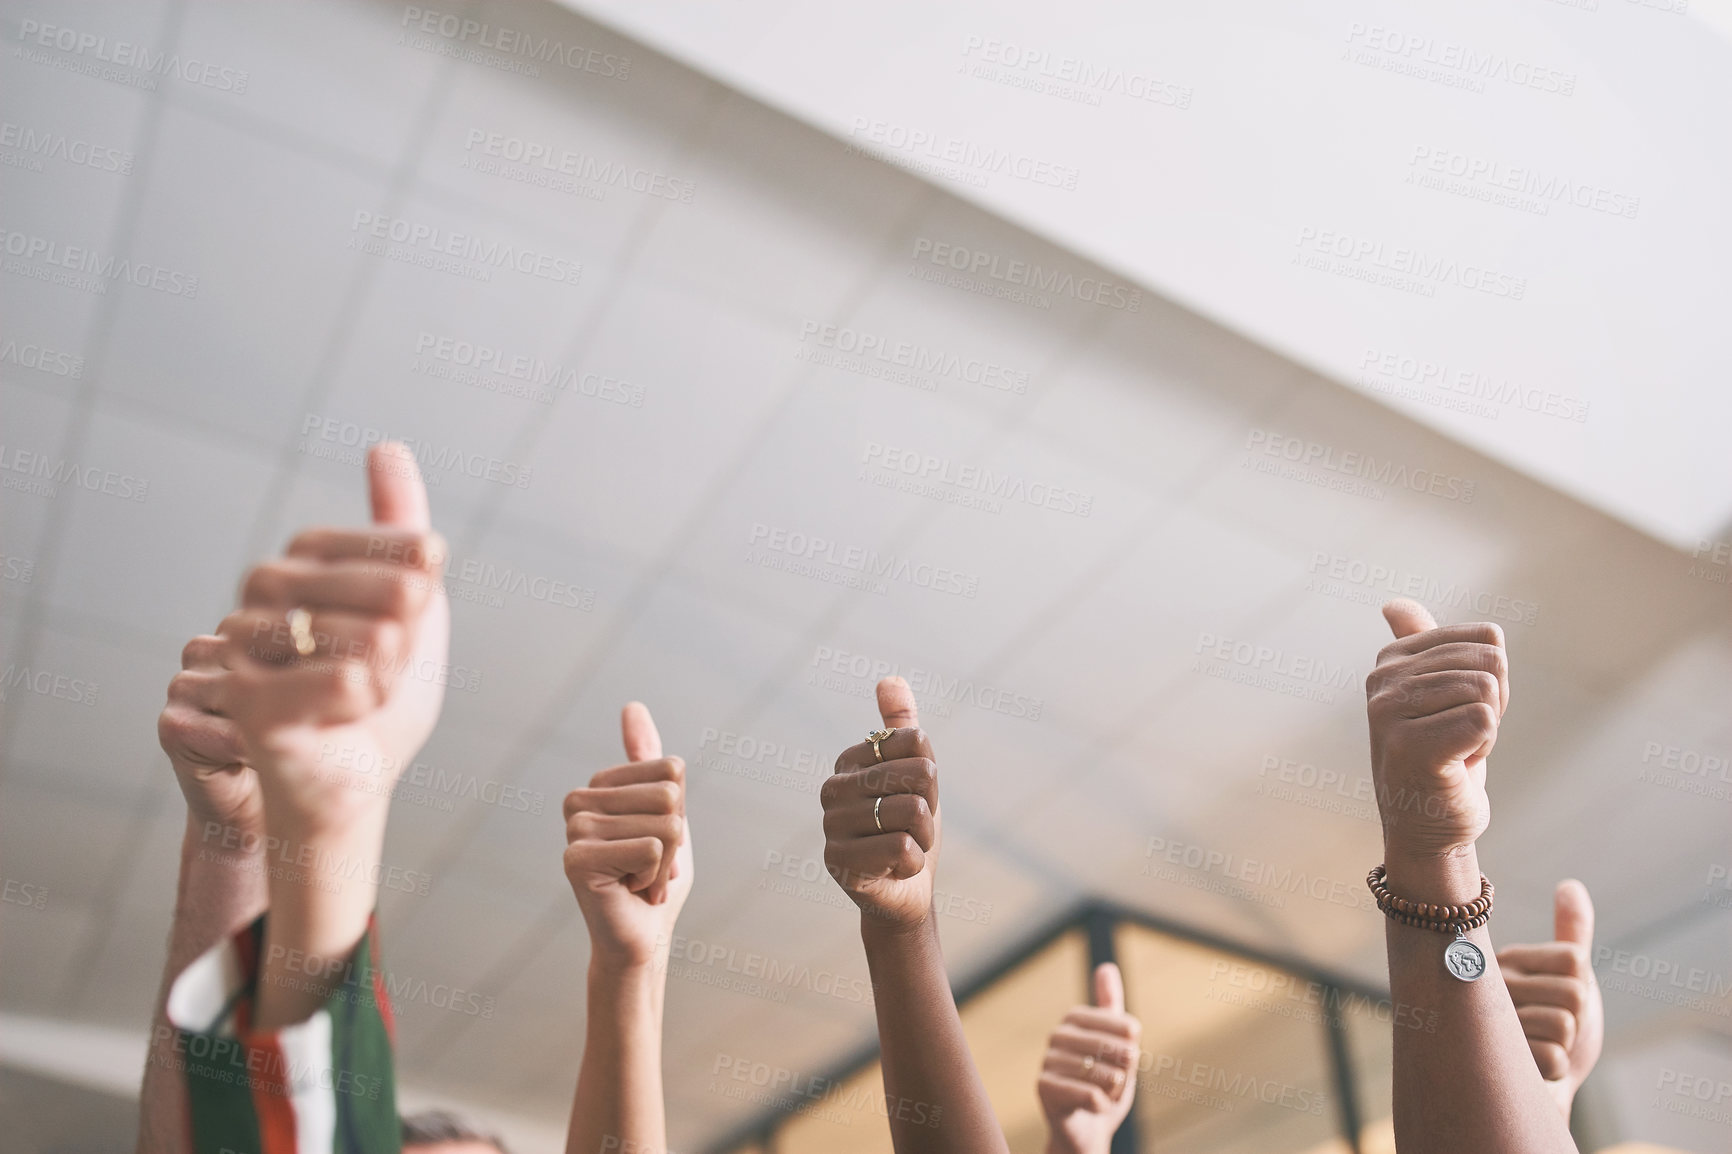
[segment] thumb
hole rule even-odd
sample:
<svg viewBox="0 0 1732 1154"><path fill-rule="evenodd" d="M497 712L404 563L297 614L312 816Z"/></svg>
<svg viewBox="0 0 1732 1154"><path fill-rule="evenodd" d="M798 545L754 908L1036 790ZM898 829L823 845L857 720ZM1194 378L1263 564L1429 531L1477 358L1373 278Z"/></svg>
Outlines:
<svg viewBox="0 0 1732 1154"><path fill-rule="evenodd" d="M1418 602L1403 597L1387 602L1382 608L1382 613L1397 639L1437 628L1437 624L1431 613Z"/></svg>
<svg viewBox="0 0 1732 1154"><path fill-rule="evenodd" d="M1567 879L1557 884L1554 901L1555 940L1591 947L1594 930L1595 914L1591 898L1585 885L1576 879Z"/></svg>
<svg viewBox="0 0 1732 1154"><path fill-rule="evenodd" d="M376 524L423 530L431 528L429 503L425 485L413 454L401 442L384 442L370 450L367 461L370 499L373 519Z"/></svg>
<svg viewBox="0 0 1732 1154"><path fill-rule="evenodd" d="M893 729L916 727L918 723L917 706L911 689L901 676L891 676L878 681L876 689L877 702L884 727Z"/></svg>
<svg viewBox="0 0 1732 1154"><path fill-rule="evenodd" d="M659 732L647 707L639 702L634 701L627 704L621 711L621 729L626 758L630 762L635 762L659 759L662 755L662 744Z"/></svg>
<svg viewBox="0 0 1732 1154"><path fill-rule="evenodd" d="M1122 974L1117 964L1108 962L1097 966L1093 975L1094 996L1092 1001L1096 1007L1109 1010L1123 1012L1125 1008L1125 995Z"/></svg>

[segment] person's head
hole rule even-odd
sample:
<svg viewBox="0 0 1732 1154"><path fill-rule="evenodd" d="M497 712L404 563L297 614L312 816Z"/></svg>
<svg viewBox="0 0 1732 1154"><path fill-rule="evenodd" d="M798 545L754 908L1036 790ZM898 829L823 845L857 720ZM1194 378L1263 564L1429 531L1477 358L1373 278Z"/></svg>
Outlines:
<svg viewBox="0 0 1732 1154"><path fill-rule="evenodd" d="M501 1139L478 1131L450 1112L441 1110L425 1110L401 1118L403 1154L510 1154Z"/></svg>

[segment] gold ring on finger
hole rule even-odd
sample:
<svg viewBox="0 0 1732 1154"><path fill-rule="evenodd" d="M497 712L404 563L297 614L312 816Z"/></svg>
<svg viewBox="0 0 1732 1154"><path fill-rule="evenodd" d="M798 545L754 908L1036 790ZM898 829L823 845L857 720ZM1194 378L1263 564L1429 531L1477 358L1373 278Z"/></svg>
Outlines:
<svg viewBox="0 0 1732 1154"><path fill-rule="evenodd" d="M312 614L305 607L294 607L285 615L292 643L297 654L303 657L309 656L315 651L316 643L311 627Z"/></svg>

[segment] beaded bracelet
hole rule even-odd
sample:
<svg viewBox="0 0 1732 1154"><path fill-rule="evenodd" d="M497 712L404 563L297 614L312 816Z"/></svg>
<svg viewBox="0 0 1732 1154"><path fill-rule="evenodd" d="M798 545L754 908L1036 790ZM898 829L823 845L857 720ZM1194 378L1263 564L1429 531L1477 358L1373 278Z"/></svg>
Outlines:
<svg viewBox="0 0 1732 1154"><path fill-rule="evenodd" d="M1386 867L1381 864L1368 873L1367 882L1379 909L1388 917L1406 926L1437 932L1454 933L1455 939L1444 950L1444 960L1451 975L1463 981L1476 981L1486 970L1483 952L1465 938L1467 931L1484 925L1489 921L1495 892L1492 884L1482 873L1480 896L1467 904L1438 904L1408 901L1393 894L1386 884Z"/></svg>

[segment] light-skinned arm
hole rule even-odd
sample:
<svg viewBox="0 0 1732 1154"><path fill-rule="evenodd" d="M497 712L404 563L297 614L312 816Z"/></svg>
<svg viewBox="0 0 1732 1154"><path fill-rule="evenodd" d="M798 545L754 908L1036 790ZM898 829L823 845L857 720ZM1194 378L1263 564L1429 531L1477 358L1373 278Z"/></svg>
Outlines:
<svg viewBox="0 0 1732 1154"><path fill-rule="evenodd" d="M1602 996L1591 963L1595 911L1588 891L1582 882L1570 879L1558 883L1554 897L1554 941L1544 944L1507 946L1497 952L1498 961L1539 1071L1565 1119L1570 1117L1575 1095L1598 1060L1604 1041L1604 1017Z"/></svg>
<svg viewBox="0 0 1732 1154"><path fill-rule="evenodd" d="M159 740L170 761L187 806L176 901L164 973L153 1010L150 1052L140 1090L139 1154L167 1154L187 1149L185 1084L176 1069L175 1032L166 1018L167 993L175 978L200 954L252 921L265 909L267 898L262 864L263 811L256 773L244 764L239 735L232 721L214 711L213 703L227 674L218 660L222 639L208 635L191 639L182 651L182 670L170 682L167 703L158 723Z"/></svg>
<svg viewBox="0 0 1732 1154"><path fill-rule="evenodd" d="M1397 640L1383 649L1367 684L1373 774L1383 823L1388 888L1398 897L1424 903L1462 905L1479 897L1481 876L1475 845L1490 821L1485 769L1509 696L1508 662L1501 628L1485 623L1438 627L1427 610L1412 601L1396 600L1383 609ZM1538 1068L1491 944L1489 925L1467 933L1485 956L1485 972L1477 981L1460 981L1445 968L1444 951L1452 936L1385 920L1391 991L1393 1002L1435 1013L1436 1033L1397 1027L1394 1032L1394 1123L1397 1148L1405 1154L1576 1154L1576 1147Z"/></svg>
<svg viewBox="0 0 1732 1154"><path fill-rule="evenodd" d="M1126 1011L1123 977L1115 963L1104 963L1095 968L1093 1004L1073 1007L1050 1037L1037 1087L1049 1134L1047 1154L1109 1154L1112 1139L1132 1107L1140 1052L1141 1021Z"/></svg>
<svg viewBox="0 0 1732 1154"><path fill-rule="evenodd" d="M347 960L366 930L376 902L387 813L395 780L429 737L441 708L449 635L449 609L441 580L446 546L431 529L426 491L413 458L401 445L385 444L367 457L373 525L359 530L315 529L299 533L281 559L256 566L243 582L242 605L218 630L224 641L220 660L231 673L216 706L237 723L247 762L258 772L267 841L293 867L267 870L268 909L253 1030L271 1031L306 1021L343 983ZM309 612L310 652L302 653L287 618L297 608Z"/></svg>
<svg viewBox="0 0 1732 1154"><path fill-rule="evenodd" d="M622 710L621 725L626 763L603 770L564 798L567 844L562 863L585 921L591 941L585 1045L568 1131L567 1154L665 1154L667 1147L661 1062L663 1010L673 927L694 882L692 850L685 810L685 766L679 757L663 757L661 740L647 707L633 701Z"/></svg>
<svg viewBox="0 0 1732 1154"><path fill-rule="evenodd" d="M877 683L877 701L884 727L894 732L880 743L881 759L869 742L844 750L821 790L828 870L860 909L861 932L874 991L886 1109L896 1154L1006 1154L1007 1144L970 1053L944 965L932 901L941 836L937 773L931 742L919 728L914 695L905 681L893 676Z"/></svg>

